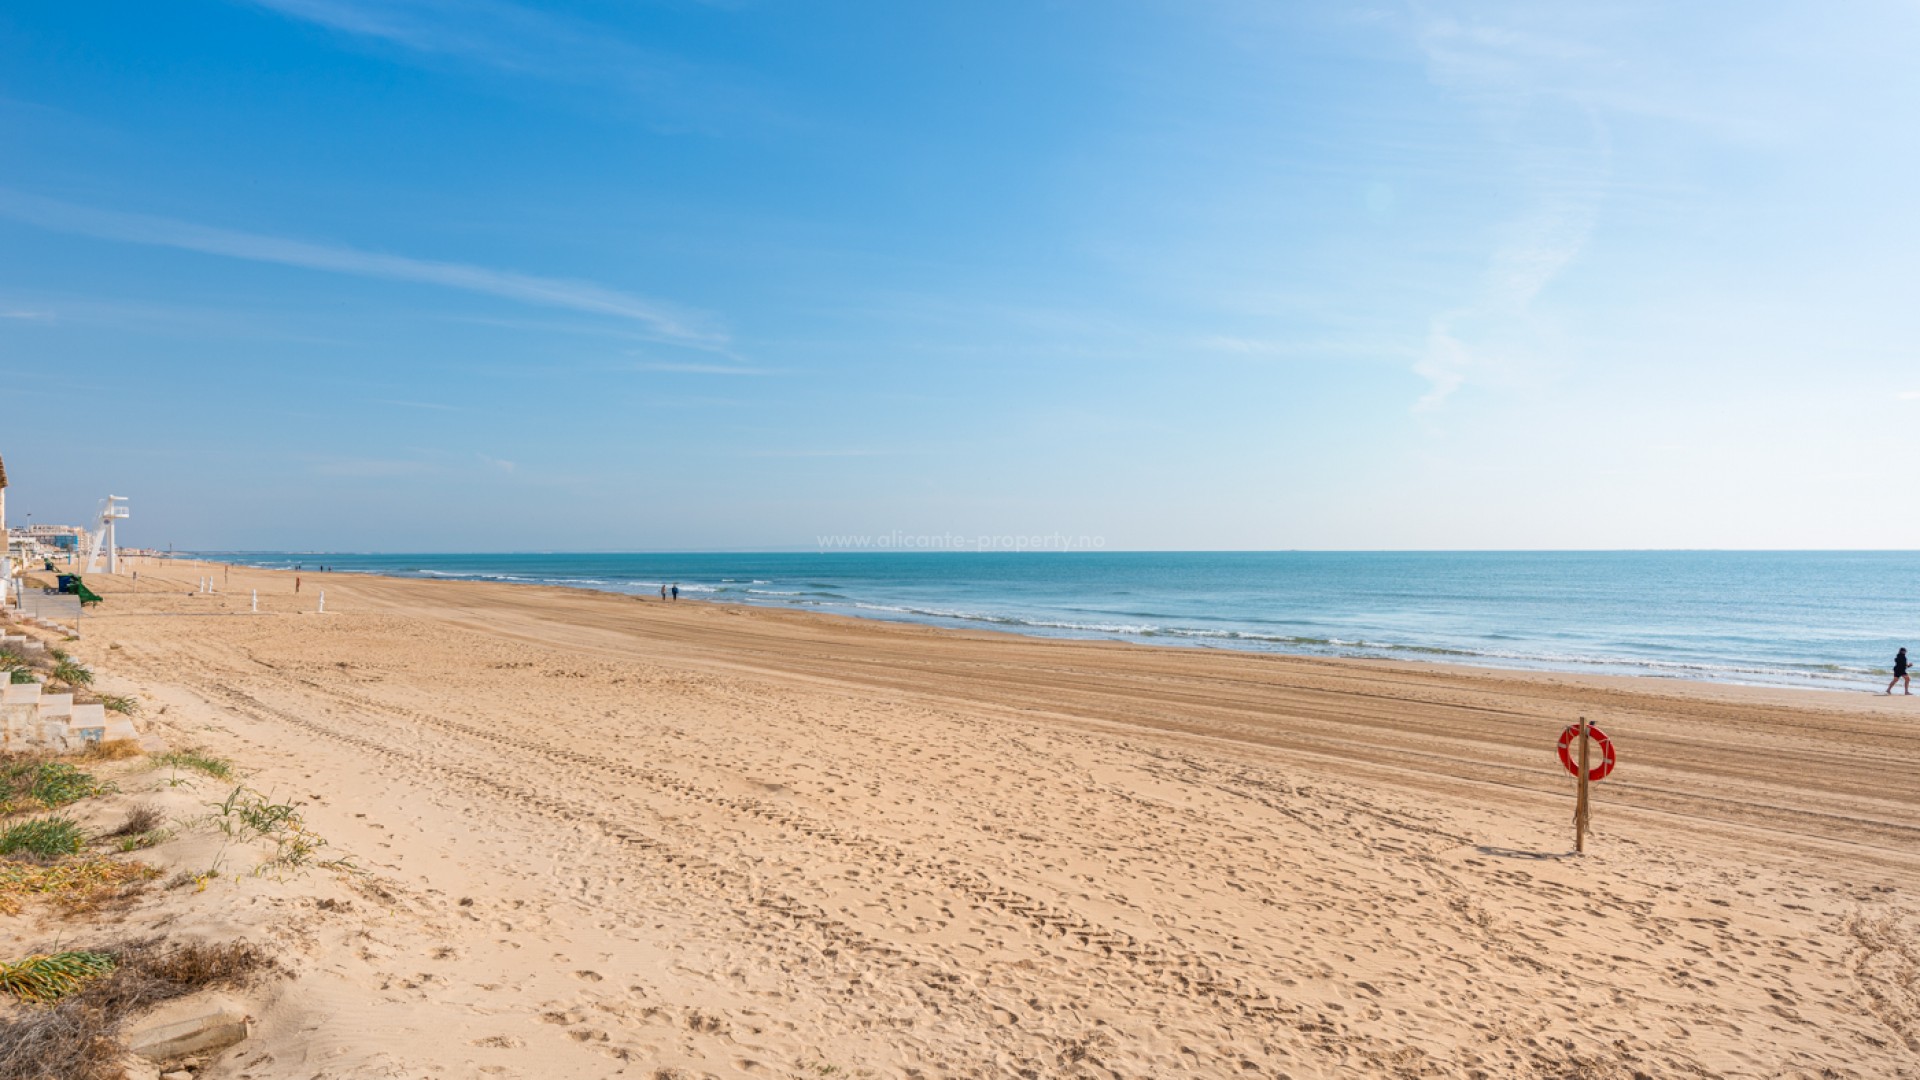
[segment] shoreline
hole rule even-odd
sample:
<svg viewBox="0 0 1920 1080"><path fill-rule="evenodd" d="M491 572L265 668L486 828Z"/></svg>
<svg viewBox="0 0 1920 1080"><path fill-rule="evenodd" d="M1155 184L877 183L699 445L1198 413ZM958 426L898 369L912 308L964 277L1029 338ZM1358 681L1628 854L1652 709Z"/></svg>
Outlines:
<svg viewBox="0 0 1920 1080"><path fill-rule="evenodd" d="M1620 661L1616 666L1641 670L1605 671L1601 662L1568 661L1565 666L1546 659L1486 657L1462 652L1459 659L1447 658L1445 649L1410 646L1370 646L1378 649L1431 655L1368 655L1288 649L1251 643L1244 646L1203 640L1182 640L1172 635L1102 633L1096 630L1051 632L1042 626L1004 624L991 618L969 619L903 613L897 616L746 599L708 597L698 594L683 598L685 602L890 625L922 627L959 634L980 633L1035 640L1124 645L1153 649L1214 651L1225 654L1333 660L1366 664L1407 664L1499 674L1530 674L1600 680L1621 679L1688 685L1706 685L1816 693L1880 695L1868 684L1891 673L1867 672L1833 676L1833 682L1848 681L1847 686L1821 685L1816 680L1826 677L1808 672L1786 672L1777 680L1749 679L1705 673L1708 669L1689 666L1683 671L1661 672L1652 661ZM451 582L531 588L553 588L641 600L654 600L652 593L616 589L600 584L569 584L558 581L510 581L484 575L420 572L411 574L351 568L326 570L327 575L362 576L394 581ZM260 573L319 575L322 571L270 568L209 558L182 556L175 558ZM1371 647L1361 641L1354 648Z"/></svg>
<svg viewBox="0 0 1920 1080"><path fill-rule="evenodd" d="M1920 709L1920 703L1903 695L1827 687L1743 683L1710 679L1521 668L1413 658L1332 656L1263 650L1165 644L1121 639L1040 635L987 626L946 626L916 621L875 618L841 612L706 599L661 602L654 596L584 586L391 575L360 571L275 570L197 559L208 567L222 567L285 584L297 576L311 581L380 582L407 588L500 591L505 598L523 594L532 599L528 606L568 608L571 598L593 598L622 608L633 602L668 616L706 611L800 629L843 633L863 642L896 638L901 643L946 641L1056 649L1134 652L1144 658L1210 657L1228 665L1270 665L1286 674L1323 668L1361 679L1382 677L1439 678L1524 686L1548 693L1581 690L1695 702L1714 702L1755 707L1804 707L1905 717ZM336 590L327 615L350 613L340 607L341 590ZM243 610L179 613L243 616ZM86 616L89 620L114 617L110 613ZM263 598L262 613L287 614L271 610Z"/></svg>

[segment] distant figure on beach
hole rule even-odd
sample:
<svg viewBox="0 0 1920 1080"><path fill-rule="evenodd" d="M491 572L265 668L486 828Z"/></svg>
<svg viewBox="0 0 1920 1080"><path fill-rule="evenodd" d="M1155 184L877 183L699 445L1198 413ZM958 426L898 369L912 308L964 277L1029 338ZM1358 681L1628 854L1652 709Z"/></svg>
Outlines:
<svg viewBox="0 0 1920 1080"><path fill-rule="evenodd" d="M1906 649L1902 646L1894 659L1893 670L1893 678L1890 682L1885 692L1888 696L1892 694L1894 685L1905 682L1905 694L1911 697L1911 689L1909 673L1909 663Z"/></svg>
<svg viewBox="0 0 1920 1080"><path fill-rule="evenodd" d="M677 583L672 586L671 591L672 600L677 602L680 590Z"/></svg>
<svg viewBox="0 0 1920 1080"><path fill-rule="evenodd" d="M660 587L660 599L665 602L668 598L667 585L663 582Z"/></svg>
<svg viewBox="0 0 1920 1080"><path fill-rule="evenodd" d="M296 576L295 583L295 591L297 595L300 591L300 582L301 580L299 576Z"/></svg>

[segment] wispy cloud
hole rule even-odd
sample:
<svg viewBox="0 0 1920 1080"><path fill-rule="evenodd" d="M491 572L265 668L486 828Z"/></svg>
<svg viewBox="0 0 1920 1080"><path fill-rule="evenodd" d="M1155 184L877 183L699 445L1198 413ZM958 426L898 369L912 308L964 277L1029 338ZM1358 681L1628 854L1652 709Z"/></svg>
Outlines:
<svg viewBox="0 0 1920 1080"><path fill-rule="evenodd" d="M428 316L451 323L492 327L526 332L544 337L553 334L562 334L610 338L639 342L652 341L656 338L642 329L626 325L564 319L515 318L461 314L432 314Z"/></svg>
<svg viewBox="0 0 1920 1080"><path fill-rule="evenodd" d="M1901 391L1897 394L1898 400L1920 400L1920 390Z"/></svg>
<svg viewBox="0 0 1920 1080"><path fill-rule="evenodd" d="M423 283L505 298L523 303L576 310L633 321L676 344L706 348L722 347L726 337L698 316L668 304L588 282L531 275L459 263L428 260L220 228L154 216L86 207L0 188L0 215L53 231L356 276Z"/></svg>
<svg viewBox="0 0 1920 1080"><path fill-rule="evenodd" d="M1573 101L1612 115L1650 118L1685 126L1721 138L1745 143L1770 142L1809 116L1788 78L1759 82L1730 77L1726 67L1698 59L1726 47L1724 20L1692 18L1686 5L1545 5L1517 0L1461 4L1430 0L1417 4L1405 25L1423 54L1433 81L1497 109L1514 103L1515 91ZM1768 42L1764 31L1746 41L1747 48L1780 48L1783 68L1820 44L1801 35ZM1809 11L1809 22L1833 24ZM1862 44L1847 35L1850 51Z"/></svg>
<svg viewBox="0 0 1920 1080"><path fill-rule="evenodd" d="M204 307L80 294L47 292L0 299L9 308L0 308L0 319L12 317L31 324L62 328L85 325L107 325L139 328L141 332L158 335L220 336L225 338L356 346L366 343L332 334L297 333L287 328L286 312L269 309L235 307L231 303Z"/></svg>
<svg viewBox="0 0 1920 1080"><path fill-rule="evenodd" d="M321 25L346 33L384 39L416 50L445 53L479 54L502 66L514 66L507 42L498 42L473 30L459 27L457 5L442 3L410 3L405 0L378 5L347 0L249 0L256 6L266 8L291 18ZM523 28L536 19L533 13L507 5L491 5L496 22L503 15ZM469 11L478 10L481 5L466 5Z"/></svg>
<svg viewBox="0 0 1920 1080"><path fill-rule="evenodd" d="M1450 324L1455 316L1450 314L1435 318L1430 325L1426 352L1414 365L1413 372L1429 381L1429 390L1413 405L1414 411L1428 411L1438 408L1463 385L1473 360L1471 353L1453 334Z"/></svg>
<svg viewBox="0 0 1920 1080"><path fill-rule="evenodd" d="M1607 60L1604 52L1590 45L1531 29L1432 13L1414 28L1433 80L1457 90L1502 99L1517 82L1539 82L1543 68L1557 71L1563 81L1569 72Z"/></svg>
<svg viewBox="0 0 1920 1080"><path fill-rule="evenodd" d="M764 99L742 88L739 75L725 75L669 53L637 44L613 28L498 0L239 0L289 18L351 36L385 43L428 57L454 59L515 76L609 89L648 108L659 123L682 129L714 130L723 122L745 117L766 118L772 111Z"/></svg>
<svg viewBox="0 0 1920 1080"><path fill-rule="evenodd" d="M1593 143L1585 147L1530 149L1519 156L1534 159L1534 167L1521 169L1532 196L1522 212L1499 229L1478 296L1471 304L1439 313L1430 320L1427 347L1413 370L1429 381L1429 390L1414 404L1415 412L1438 409L1473 376L1527 367L1538 360L1537 350L1546 333L1532 307L1536 298L1579 257L1595 231L1603 206L1609 155L1604 127L1593 117ZM1539 167L1545 160L1555 167Z"/></svg>
<svg viewBox="0 0 1920 1080"><path fill-rule="evenodd" d="M1561 86L1554 74L1569 65L1591 65L1602 61L1596 50L1572 40L1509 27L1431 17L1418 28L1417 39L1427 58L1430 78L1439 85L1481 105L1496 136L1509 147L1511 175L1525 194L1520 213L1499 227L1477 297L1465 305L1441 312L1430 320L1425 350L1413 369L1430 384L1414 411L1436 410L1475 375L1526 366L1543 335L1532 307L1537 297L1579 258L1595 231L1611 187L1612 155L1608 128L1598 105ZM1537 134L1542 119L1551 135ZM1529 137L1512 133L1519 130L1534 130Z"/></svg>

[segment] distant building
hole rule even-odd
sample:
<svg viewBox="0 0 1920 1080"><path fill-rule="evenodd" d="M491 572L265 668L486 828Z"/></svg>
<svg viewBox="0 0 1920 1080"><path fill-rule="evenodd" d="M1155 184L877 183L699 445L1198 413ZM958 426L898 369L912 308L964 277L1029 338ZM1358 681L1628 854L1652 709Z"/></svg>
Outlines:
<svg viewBox="0 0 1920 1080"><path fill-rule="evenodd" d="M83 526L36 524L19 531L50 546L70 547L78 543L79 538L87 535L87 531Z"/></svg>
<svg viewBox="0 0 1920 1080"><path fill-rule="evenodd" d="M25 566L50 556L77 555L87 549L86 537L90 534L84 526L35 524L20 528L6 528L5 499L7 480L4 463L0 460L0 539L4 539L4 549L0 551L0 567L15 559Z"/></svg>
<svg viewBox="0 0 1920 1080"><path fill-rule="evenodd" d="M4 461L0 459L0 606L4 606L11 598L11 583L14 571L13 560L14 556L10 533L5 524L5 494L7 483Z"/></svg>
<svg viewBox="0 0 1920 1080"><path fill-rule="evenodd" d="M22 528L14 528L6 531L8 552L29 561L55 555L76 555L87 548L84 539L88 532L81 526L37 524Z"/></svg>

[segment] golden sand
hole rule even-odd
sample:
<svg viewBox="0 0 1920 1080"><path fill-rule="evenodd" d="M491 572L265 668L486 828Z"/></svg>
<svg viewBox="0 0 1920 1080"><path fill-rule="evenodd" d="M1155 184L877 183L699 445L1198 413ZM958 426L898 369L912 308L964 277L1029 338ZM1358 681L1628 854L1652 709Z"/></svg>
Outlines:
<svg viewBox="0 0 1920 1080"><path fill-rule="evenodd" d="M113 682L146 698L158 733L250 764L254 787L299 799L310 826L369 873L351 915L294 921L281 935L299 976L276 989L255 1037L203 1077L1357 1077L1920 1077L1920 796L1909 735L1920 716L1912 699L1055 641L536 587L322 575L294 575L141 561L140 593L105 575L79 651ZM1619 770L1597 787L1589 854L1571 857L1571 783L1553 754L1559 730L1584 713L1620 747ZM275 901L233 884L227 910ZM225 592L193 595L203 573Z"/></svg>

